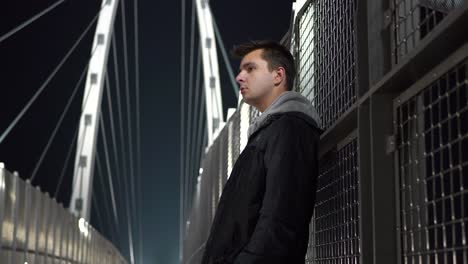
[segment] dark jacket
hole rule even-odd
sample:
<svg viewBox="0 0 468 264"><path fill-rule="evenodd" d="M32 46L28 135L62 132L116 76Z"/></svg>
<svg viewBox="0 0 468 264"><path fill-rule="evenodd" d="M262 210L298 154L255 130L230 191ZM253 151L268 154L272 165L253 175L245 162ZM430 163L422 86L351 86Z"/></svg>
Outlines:
<svg viewBox="0 0 468 264"><path fill-rule="evenodd" d="M254 122L247 145L236 162L230 177L223 190L205 249L202 264L221 263L237 263L241 264L260 263L304 263L308 243L309 225L313 212L318 171L317 153L320 132L316 120L306 111L271 111L266 110L259 124Z"/></svg>

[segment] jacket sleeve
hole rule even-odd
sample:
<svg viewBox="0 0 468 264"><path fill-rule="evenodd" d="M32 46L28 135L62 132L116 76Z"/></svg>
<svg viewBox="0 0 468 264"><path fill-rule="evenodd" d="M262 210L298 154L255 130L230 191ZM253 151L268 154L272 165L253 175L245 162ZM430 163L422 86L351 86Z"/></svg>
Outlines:
<svg viewBox="0 0 468 264"><path fill-rule="evenodd" d="M258 220L250 240L235 259L234 263L239 264L268 263L290 263L289 258L303 252L300 248L304 249L304 236L308 237L308 227L313 211L316 187L317 169L317 151L319 136L317 132L306 125L297 123L305 121L288 118L281 118L278 125L268 140L264 158L266 169L266 180L265 192Z"/></svg>

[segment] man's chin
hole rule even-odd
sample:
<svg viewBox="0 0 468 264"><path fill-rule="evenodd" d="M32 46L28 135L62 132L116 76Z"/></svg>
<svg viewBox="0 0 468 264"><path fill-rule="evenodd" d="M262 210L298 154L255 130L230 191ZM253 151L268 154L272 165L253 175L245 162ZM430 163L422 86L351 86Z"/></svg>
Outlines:
<svg viewBox="0 0 468 264"><path fill-rule="evenodd" d="M249 97L245 96L242 96L243 98L244 103L251 105L253 105L251 103L252 101Z"/></svg>
<svg viewBox="0 0 468 264"><path fill-rule="evenodd" d="M243 99L244 103L245 103L250 106L253 107L258 110L257 106L256 105L254 100L246 100L245 98Z"/></svg>

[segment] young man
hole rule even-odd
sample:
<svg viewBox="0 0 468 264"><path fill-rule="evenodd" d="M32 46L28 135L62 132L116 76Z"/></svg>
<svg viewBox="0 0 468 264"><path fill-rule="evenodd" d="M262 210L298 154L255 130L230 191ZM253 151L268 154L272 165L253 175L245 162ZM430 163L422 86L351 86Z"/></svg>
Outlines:
<svg viewBox="0 0 468 264"><path fill-rule="evenodd" d="M261 41L242 44L234 48L234 54L241 58L240 72L236 78L244 101L263 113L254 120L248 130L249 139L246 147L239 157L224 188L205 248L202 264L223 263L247 264L254 263L285 263L289 264L304 263L308 244L309 224L313 213L318 172L317 154L320 133L318 116L308 100L298 93L292 91L296 71L293 57L286 48L275 42Z"/></svg>

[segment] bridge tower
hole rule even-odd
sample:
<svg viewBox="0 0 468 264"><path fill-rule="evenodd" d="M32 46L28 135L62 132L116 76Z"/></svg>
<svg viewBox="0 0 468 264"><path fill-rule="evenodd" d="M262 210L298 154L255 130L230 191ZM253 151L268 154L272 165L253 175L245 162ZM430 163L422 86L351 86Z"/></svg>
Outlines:
<svg viewBox="0 0 468 264"><path fill-rule="evenodd" d="M222 127L224 122L222 100L220 86L219 70L215 36L214 33L213 19L208 0L196 0L196 9L198 20L198 24L200 36L200 42L202 53L204 86L207 119L208 139L208 146L212 144L218 130Z"/></svg>
<svg viewBox="0 0 468 264"><path fill-rule="evenodd" d="M90 216L92 188L97 137L98 133L101 104L106 68L113 30L114 22L119 0L102 0L101 8L92 46L92 56L90 60L85 87L80 123L74 169L74 175L70 208L70 212L89 221Z"/></svg>

